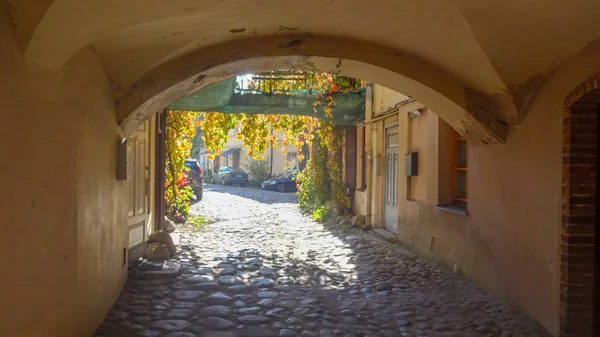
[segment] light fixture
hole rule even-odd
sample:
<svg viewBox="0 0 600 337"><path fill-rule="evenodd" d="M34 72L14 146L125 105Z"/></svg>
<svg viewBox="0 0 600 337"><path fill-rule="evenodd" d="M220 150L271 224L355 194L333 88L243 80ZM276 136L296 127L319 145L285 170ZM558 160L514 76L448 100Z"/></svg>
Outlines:
<svg viewBox="0 0 600 337"><path fill-rule="evenodd" d="M421 116L421 112L418 110L412 110L414 111L409 111L408 114L410 118L414 118L413 119Z"/></svg>

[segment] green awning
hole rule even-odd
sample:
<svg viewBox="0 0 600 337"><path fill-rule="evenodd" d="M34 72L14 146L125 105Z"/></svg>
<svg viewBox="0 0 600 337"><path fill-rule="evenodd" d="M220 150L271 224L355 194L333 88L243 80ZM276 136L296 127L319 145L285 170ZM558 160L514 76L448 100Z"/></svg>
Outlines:
<svg viewBox="0 0 600 337"><path fill-rule="evenodd" d="M314 116L323 120L332 120L326 116L322 106L318 107L316 115L313 106L318 92L303 90L293 90L274 93L264 92L248 89L236 89L236 78L231 78L205 87L176 101L167 107L171 110L186 110L202 112L238 113L253 114L281 114ZM335 104L332 110L334 124L341 125L356 125L364 120L366 93L365 88L355 91L333 94Z"/></svg>

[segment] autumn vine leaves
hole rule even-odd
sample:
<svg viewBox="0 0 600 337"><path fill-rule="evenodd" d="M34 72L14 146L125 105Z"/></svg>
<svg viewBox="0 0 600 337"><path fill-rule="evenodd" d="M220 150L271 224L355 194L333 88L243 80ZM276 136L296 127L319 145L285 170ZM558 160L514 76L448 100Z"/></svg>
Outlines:
<svg viewBox="0 0 600 337"><path fill-rule="evenodd" d="M167 126L165 150L165 199L167 207L167 213L173 215L187 215L189 208L189 203L192 196L191 186L187 186L187 176L186 172L185 161L190 154L192 147L192 140L196 131L198 112L173 110L167 112Z"/></svg>
<svg viewBox="0 0 600 337"><path fill-rule="evenodd" d="M305 163L305 169L299 174L297 179L300 207L307 212L314 212L326 206L333 208L340 212L350 207L350 198L346 195L342 174L342 160L341 151L343 128L328 121L323 121L311 116L289 115L233 114L204 112L199 115L189 111L170 111L168 117L169 128L167 140L167 202L169 209L183 214L187 212L187 208L180 205L189 193L185 187L177 189L177 177L183 174L183 164L191 149L191 140L198 122L202 131L204 144L209 152L208 159L214 159L223 149L227 141L229 131L239 126L235 137L241 140L251 156L256 159L262 159L266 149L271 145L275 148L280 148L284 153L288 145L296 146L298 160ZM327 73L311 73L296 71L264 73L253 77L244 89L284 94L294 90L313 90L317 92L313 107L316 115L317 109L322 109L327 117L332 117L335 104L333 94L342 91L358 89L360 85L356 80ZM280 144L276 138L279 133L283 133L283 139Z"/></svg>

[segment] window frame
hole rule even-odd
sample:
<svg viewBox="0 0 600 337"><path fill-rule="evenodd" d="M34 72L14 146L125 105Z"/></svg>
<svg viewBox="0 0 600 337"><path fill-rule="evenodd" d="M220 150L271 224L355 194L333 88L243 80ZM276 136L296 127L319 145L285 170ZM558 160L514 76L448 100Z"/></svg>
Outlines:
<svg viewBox="0 0 600 337"><path fill-rule="evenodd" d="M452 130L451 143L451 153L452 157L451 164L452 193L452 204L456 206L466 208L468 204L468 197L469 199L468 190L468 157L469 159L468 150L468 144L466 138L454 130ZM465 194L465 198L460 198L456 197L457 193L457 171L465 171L465 184L464 188ZM464 141L466 145L465 148L465 167L461 168L457 167L458 163L457 162L458 142L462 142L460 141Z"/></svg>
<svg viewBox="0 0 600 337"><path fill-rule="evenodd" d="M288 152L286 155L286 159L289 163L290 162L293 160L297 160L297 152ZM291 158L292 157L294 158Z"/></svg>

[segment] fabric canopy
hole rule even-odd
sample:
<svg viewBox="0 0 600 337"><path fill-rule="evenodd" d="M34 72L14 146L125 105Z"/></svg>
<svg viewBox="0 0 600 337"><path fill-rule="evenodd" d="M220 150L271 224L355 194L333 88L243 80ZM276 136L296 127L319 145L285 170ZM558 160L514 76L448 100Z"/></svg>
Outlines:
<svg viewBox="0 0 600 337"><path fill-rule="evenodd" d="M253 114L280 114L314 116L323 120L332 120L335 124L344 125L354 125L363 121L364 117L366 97L366 89L333 94L335 104L332 110L333 119L326 116L322 106L318 108L316 114L313 107L318 92L306 90L292 90L273 93L247 89L236 89L236 78L231 78L205 87L178 100L169 105L168 110L186 110L202 112L238 113Z"/></svg>

